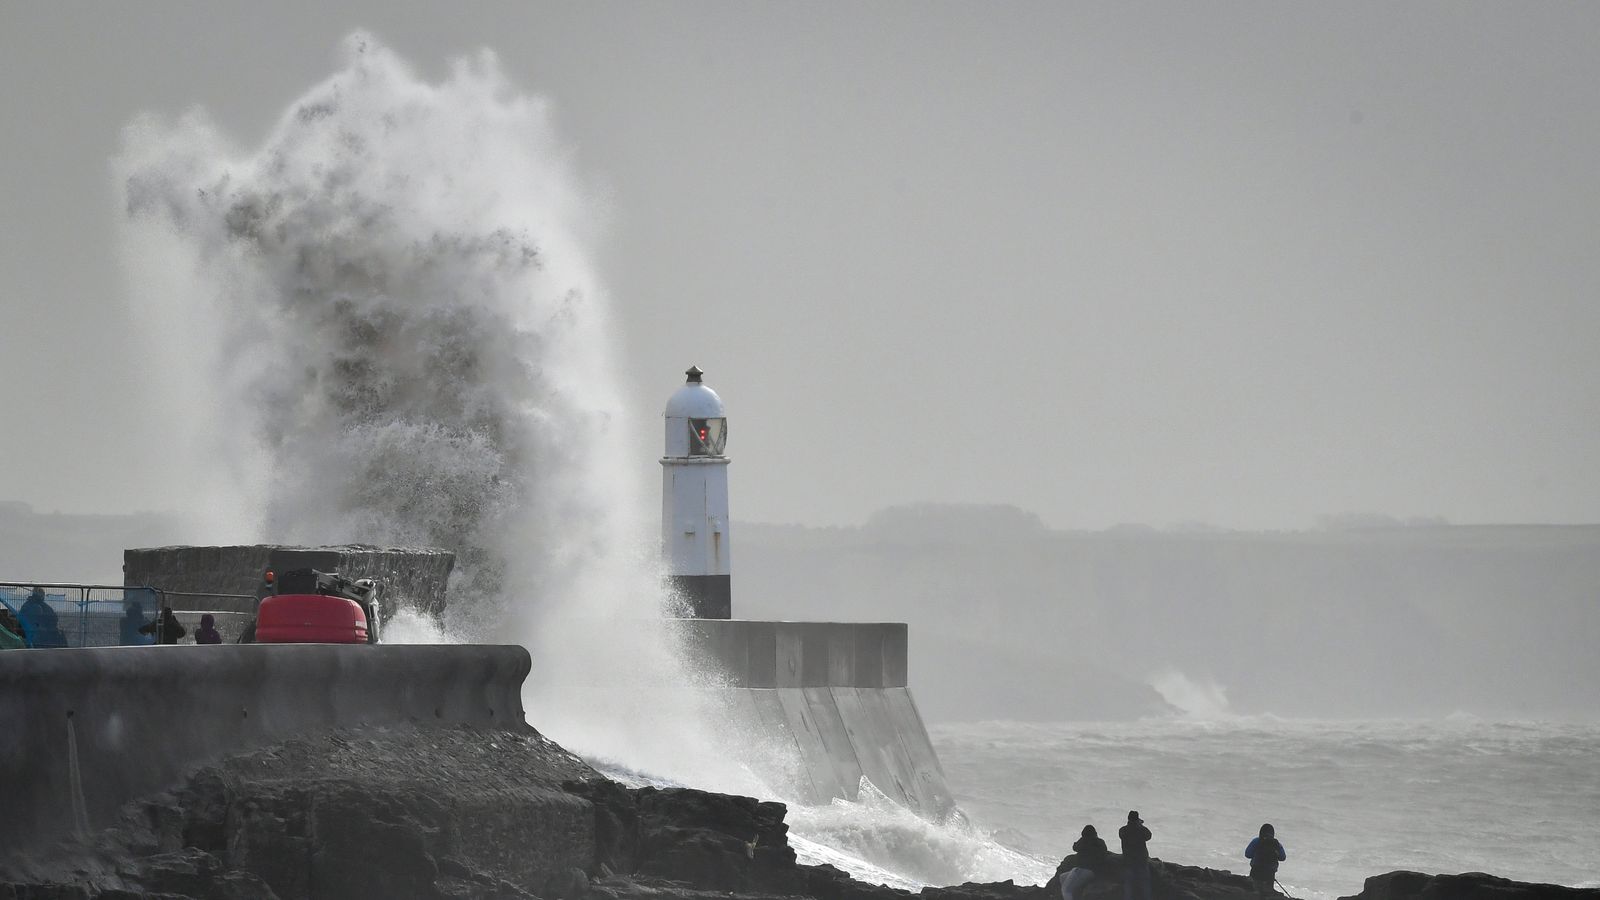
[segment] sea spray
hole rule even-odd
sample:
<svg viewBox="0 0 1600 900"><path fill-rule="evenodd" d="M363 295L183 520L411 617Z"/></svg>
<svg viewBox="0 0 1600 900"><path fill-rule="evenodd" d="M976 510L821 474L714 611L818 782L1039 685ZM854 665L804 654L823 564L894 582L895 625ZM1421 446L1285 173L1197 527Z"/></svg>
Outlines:
<svg viewBox="0 0 1600 900"><path fill-rule="evenodd" d="M908 884L1003 876L1035 868L962 823L930 824L869 790L862 801L801 810L795 746L772 733L681 646L685 634L662 619L653 511L627 453L631 420L617 389L608 306L588 261L594 230L589 204L542 102L518 93L488 53L456 63L441 84L426 83L375 39L348 38L341 70L294 102L258 148L239 148L199 111L172 122L146 117L130 127L117 169L128 212L122 240L152 387L150 413L172 450L171 496L217 540L413 544L448 547L459 555L445 628L411 611L393 619L389 638L404 641L516 640L528 646L536 664L524 698L530 722L626 781L680 784L791 801L798 845L809 858L836 862L867 877Z"/></svg>
<svg viewBox="0 0 1600 900"><path fill-rule="evenodd" d="M573 171L546 104L515 89L488 51L454 63L443 81L429 84L369 35L347 38L341 70L293 102L258 148L239 148L199 110L172 122L148 116L130 125L115 169L127 208L122 244L151 388L150 417L171 447L170 494L215 540L441 546L458 554L445 630L451 639L521 641L536 659L525 700L531 721L576 750L708 787L751 787L743 737L756 734L705 690L716 674L695 672L658 618L663 600L638 465L626 457L631 416L618 391L609 307L588 259L596 231L592 203ZM401 618L399 636L428 640L429 629ZM781 754L763 764L782 773Z"/></svg>
<svg viewBox="0 0 1600 900"><path fill-rule="evenodd" d="M798 836L797 853L805 862L833 864L852 872L856 877L914 890L922 886L1010 880L1041 885L1054 874L1054 863L1006 846L956 812L943 822L928 821L897 803L863 778L856 801L835 800L824 806L792 808L790 815L791 830Z"/></svg>

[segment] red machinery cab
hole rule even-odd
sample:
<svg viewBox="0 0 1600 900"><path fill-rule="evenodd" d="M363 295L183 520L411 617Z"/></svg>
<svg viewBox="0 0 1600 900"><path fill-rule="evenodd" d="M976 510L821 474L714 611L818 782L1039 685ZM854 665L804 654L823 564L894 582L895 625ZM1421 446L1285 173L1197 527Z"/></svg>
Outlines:
<svg viewBox="0 0 1600 900"><path fill-rule="evenodd" d="M318 594L281 594L263 598L258 609L255 640L261 643L321 643L362 644L369 643L367 618L360 604L347 598Z"/></svg>
<svg viewBox="0 0 1600 900"><path fill-rule="evenodd" d="M267 583L278 592L262 598L258 607L254 640L263 643L320 643L353 644L376 643L378 635L377 604L378 586L370 580L354 581L334 573L323 573L308 568L284 573L275 578L271 572L267 573Z"/></svg>

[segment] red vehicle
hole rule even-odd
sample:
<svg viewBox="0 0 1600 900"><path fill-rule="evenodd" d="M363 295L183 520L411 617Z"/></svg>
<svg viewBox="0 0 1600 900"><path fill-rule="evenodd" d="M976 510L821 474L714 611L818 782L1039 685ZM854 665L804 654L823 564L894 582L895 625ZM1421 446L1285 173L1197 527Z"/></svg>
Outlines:
<svg viewBox="0 0 1600 900"><path fill-rule="evenodd" d="M281 578L268 571L266 581L276 592L260 600L254 631L254 641L261 643L307 643L372 644L378 642L380 628L377 583L369 579L352 580L334 573L324 573L309 568L282 573Z"/></svg>

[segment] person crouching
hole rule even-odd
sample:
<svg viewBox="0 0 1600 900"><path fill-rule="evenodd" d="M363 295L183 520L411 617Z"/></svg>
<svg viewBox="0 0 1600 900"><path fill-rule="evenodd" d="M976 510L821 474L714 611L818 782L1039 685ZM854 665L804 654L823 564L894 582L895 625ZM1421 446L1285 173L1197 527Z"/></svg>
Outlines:
<svg viewBox="0 0 1600 900"><path fill-rule="evenodd" d="M1109 851L1106 844L1098 835L1093 825L1085 825L1079 838L1072 846L1075 866L1061 874L1060 887L1063 900L1077 900L1078 894L1107 864Z"/></svg>

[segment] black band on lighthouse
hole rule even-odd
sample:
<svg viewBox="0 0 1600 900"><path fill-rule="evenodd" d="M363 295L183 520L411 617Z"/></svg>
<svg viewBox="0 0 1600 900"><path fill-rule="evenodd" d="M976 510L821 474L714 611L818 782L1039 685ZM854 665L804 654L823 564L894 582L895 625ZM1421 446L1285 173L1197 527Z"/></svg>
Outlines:
<svg viewBox="0 0 1600 900"><path fill-rule="evenodd" d="M671 587L687 603L690 617L710 619L731 619L731 583L729 575L673 575L668 577Z"/></svg>

